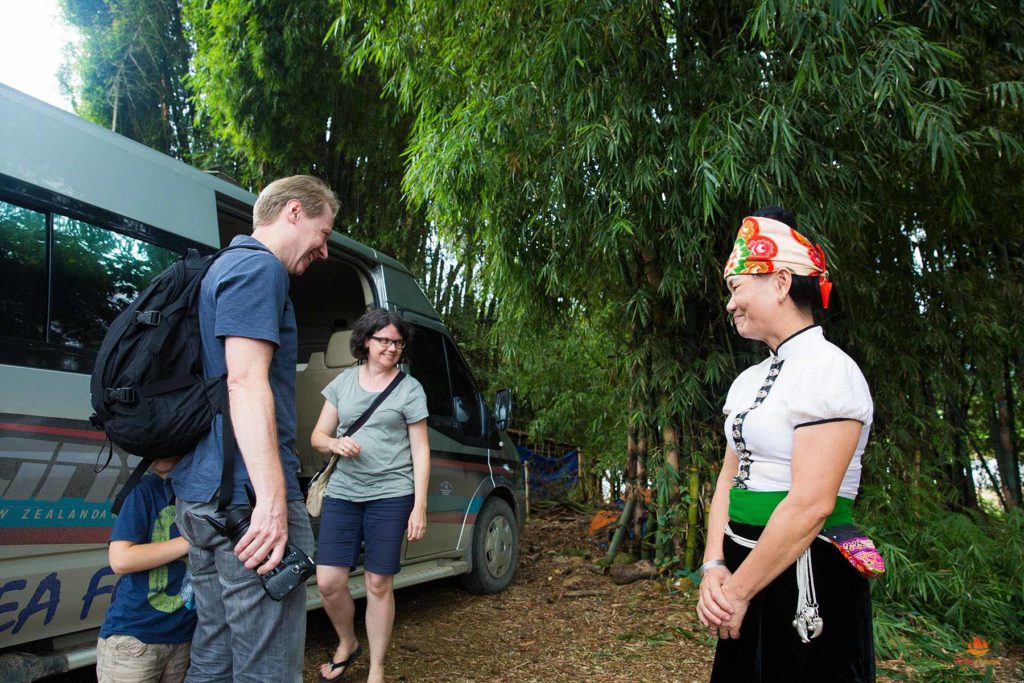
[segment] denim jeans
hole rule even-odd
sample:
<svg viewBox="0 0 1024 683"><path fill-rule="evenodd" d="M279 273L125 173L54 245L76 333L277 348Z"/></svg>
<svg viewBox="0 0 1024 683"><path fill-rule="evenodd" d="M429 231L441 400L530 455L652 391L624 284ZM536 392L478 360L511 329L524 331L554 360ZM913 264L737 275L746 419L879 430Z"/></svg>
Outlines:
<svg viewBox="0 0 1024 683"><path fill-rule="evenodd" d="M297 588L278 603L270 599L255 571L245 568L233 552L233 543L216 532L203 515L223 520L223 514L216 513L217 501L196 503L178 500L177 505L177 522L179 530L192 546L188 560L193 582L198 620L192 643L191 664L186 681L192 683L216 681L301 683L306 629L305 587ZM303 501L288 501L289 541L311 556L314 548L313 534Z"/></svg>

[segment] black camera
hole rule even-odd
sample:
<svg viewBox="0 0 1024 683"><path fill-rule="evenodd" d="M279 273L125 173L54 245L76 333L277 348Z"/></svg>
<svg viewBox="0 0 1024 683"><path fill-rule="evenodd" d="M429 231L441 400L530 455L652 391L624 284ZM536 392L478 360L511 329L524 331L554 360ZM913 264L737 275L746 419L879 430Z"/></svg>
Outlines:
<svg viewBox="0 0 1024 683"><path fill-rule="evenodd" d="M315 567L311 558L294 545L288 543L283 557L278 565L272 570L260 576L264 588L270 598L278 602L296 588L304 584L315 571ZM251 507L240 507L229 510L223 523L208 515L203 515L219 534L237 544L249 529L251 513L256 503L255 495L250 485L246 483L245 488Z"/></svg>

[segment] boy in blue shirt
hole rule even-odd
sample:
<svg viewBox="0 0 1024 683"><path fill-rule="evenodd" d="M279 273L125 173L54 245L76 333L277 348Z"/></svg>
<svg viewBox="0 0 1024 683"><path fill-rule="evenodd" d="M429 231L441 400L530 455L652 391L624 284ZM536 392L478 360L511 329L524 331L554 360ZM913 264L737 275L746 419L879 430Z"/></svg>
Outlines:
<svg viewBox="0 0 1024 683"><path fill-rule="evenodd" d="M189 543L180 534L175 523L175 507L169 481L165 479L180 457L153 460L149 470L128 495L112 529L109 544L109 564L115 573L122 575L116 585L97 644L97 683L136 683L146 681L173 683L184 681L190 662L190 643L196 623L196 610L186 607L181 592L186 573L184 558L189 550Z"/></svg>

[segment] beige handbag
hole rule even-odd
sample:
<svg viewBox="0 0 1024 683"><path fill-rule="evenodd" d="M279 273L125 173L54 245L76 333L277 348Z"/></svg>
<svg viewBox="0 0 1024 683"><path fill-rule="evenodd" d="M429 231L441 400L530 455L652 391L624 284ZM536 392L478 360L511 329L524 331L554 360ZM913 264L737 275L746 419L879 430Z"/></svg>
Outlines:
<svg viewBox="0 0 1024 683"><path fill-rule="evenodd" d="M339 456L335 453L329 460L325 467L315 474L310 483L307 491L306 502L306 507L310 516L315 517L319 517L321 513L323 501L328 481L336 466Z"/></svg>
<svg viewBox="0 0 1024 683"><path fill-rule="evenodd" d="M311 480L307 491L306 502L306 507L310 516L318 518L321 514L323 502L328 482L337 464L339 456L335 453L328 461L325 466L318 471ZM406 375L400 370L397 375L358 419L344 432L343 437L350 436L358 430L401 381Z"/></svg>

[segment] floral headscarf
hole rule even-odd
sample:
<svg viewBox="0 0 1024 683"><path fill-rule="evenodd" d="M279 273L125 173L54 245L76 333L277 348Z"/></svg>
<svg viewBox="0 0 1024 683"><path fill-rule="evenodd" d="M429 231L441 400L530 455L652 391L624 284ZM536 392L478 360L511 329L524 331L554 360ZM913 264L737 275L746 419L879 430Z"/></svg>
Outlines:
<svg viewBox="0 0 1024 683"><path fill-rule="evenodd" d="M743 220L732 251L724 269L724 276L744 274L759 274L770 273L781 268L787 269L796 275L818 276L823 307L827 309L832 285L828 278L825 254L820 245L814 245L794 229L782 222L767 217L748 217Z"/></svg>

